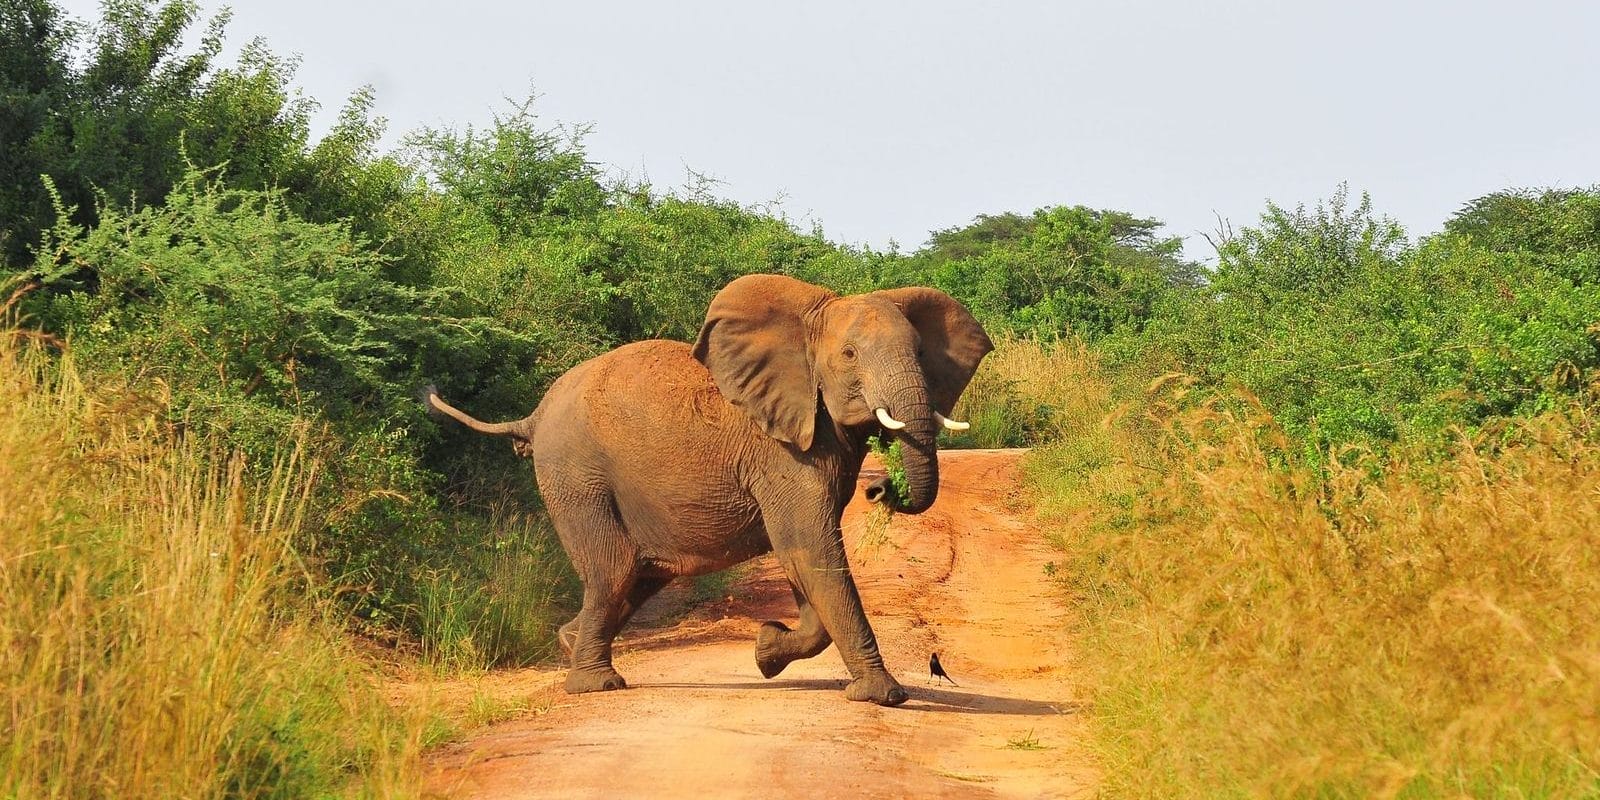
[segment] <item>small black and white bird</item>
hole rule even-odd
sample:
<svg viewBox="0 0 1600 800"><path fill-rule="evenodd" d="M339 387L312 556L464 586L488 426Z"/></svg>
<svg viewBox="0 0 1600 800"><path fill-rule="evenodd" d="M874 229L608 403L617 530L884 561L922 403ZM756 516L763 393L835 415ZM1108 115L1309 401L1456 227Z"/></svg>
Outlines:
<svg viewBox="0 0 1600 800"><path fill-rule="evenodd" d="M959 686L946 672L941 663L937 651L930 655L929 667L930 671L930 677L948 680L952 685Z"/></svg>

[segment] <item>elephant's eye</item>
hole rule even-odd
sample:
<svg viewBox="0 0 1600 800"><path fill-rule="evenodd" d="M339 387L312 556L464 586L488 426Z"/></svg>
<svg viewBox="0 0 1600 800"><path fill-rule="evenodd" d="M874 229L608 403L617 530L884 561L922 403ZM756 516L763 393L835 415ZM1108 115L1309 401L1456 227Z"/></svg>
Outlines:
<svg viewBox="0 0 1600 800"><path fill-rule="evenodd" d="M841 354L846 361L855 361L857 356L855 346L846 344L843 349Z"/></svg>

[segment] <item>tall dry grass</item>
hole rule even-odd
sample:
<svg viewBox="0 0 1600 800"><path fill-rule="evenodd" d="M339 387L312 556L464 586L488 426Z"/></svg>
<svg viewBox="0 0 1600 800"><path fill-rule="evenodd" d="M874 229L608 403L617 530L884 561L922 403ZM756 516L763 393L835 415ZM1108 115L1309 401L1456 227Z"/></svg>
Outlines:
<svg viewBox="0 0 1600 800"><path fill-rule="evenodd" d="M1294 796L1339 797L1594 797L1600 794L1600 438L1591 412L1579 407L1464 438L1447 461L1394 458L1377 471L1364 462L1317 476L1287 468L1290 444L1265 410L1248 402L1193 402L1179 379L1160 382L1159 397L1113 407L1103 378L1088 393L1106 398L1097 426L1036 452L1026 467L1044 516L1065 555L1055 570L1072 596L1081 666L1095 689L1094 726L1109 795L1141 797Z"/></svg>
<svg viewBox="0 0 1600 800"><path fill-rule="evenodd" d="M400 721L373 689L363 665L340 639L322 604L307 598L306 575L292 547L313 469L290 453L255 478L243 463L192 441L177 441L158 424L161 401L126 385L87 383L68 359L50 359L10 330L0 330L0 699L0 796L24 798L144 798L392 796L412 793L420 726Z"/></svg>

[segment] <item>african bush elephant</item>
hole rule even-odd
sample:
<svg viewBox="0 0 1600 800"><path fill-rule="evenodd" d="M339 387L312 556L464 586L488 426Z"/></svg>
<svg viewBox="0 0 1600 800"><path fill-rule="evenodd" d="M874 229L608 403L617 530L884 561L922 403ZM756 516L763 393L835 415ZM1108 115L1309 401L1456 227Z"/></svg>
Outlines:
<svg viewBox="0 0 1600 800"><path fill-rule="evenodd" d="M755 660L764 677L773 677L795 659L813 657L835 641L851 676L845 697L885 705L904 703L908 694L885 668L847 562L840 523L873 433L884 432L901 442L909 496L900 498L885 479L866 488L867 497L905 513L920 513L934 502L938 485L936 438L940 427L965 428L946 418L992 343L974 317L958 301L935 289L914 287L844 297L790 277L752 274L731 282L715 296L695 345L658 340L629 344L582 363L556 380L531 416L508 423L482 423L427 392L426 405L484 434L510 436L518 453L533 458L537 482L558 534L585 588L581 611L558 634L571 665L564 688L571 693L624 688L625 680L612 668L612 640L637 609L674 578L718 571L772 550L787 574L799 611L798 629L770 620L760 627Z"/></svg>

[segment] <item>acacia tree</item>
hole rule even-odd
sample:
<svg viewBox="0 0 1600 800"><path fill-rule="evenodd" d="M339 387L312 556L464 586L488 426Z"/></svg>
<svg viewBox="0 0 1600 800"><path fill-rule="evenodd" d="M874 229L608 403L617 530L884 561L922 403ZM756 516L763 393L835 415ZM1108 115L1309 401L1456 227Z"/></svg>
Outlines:
<svg viewBox="0 0 1600 800"><path fill-rule="evenodd" d="M1165 294L1198 286L1202 279L1198 266L1181 258L1181 239L1159 236L1160 221L1113 210L1096 210L1081 205L1041 208L1028 217L1012 214L979 217L971 226L934 232L927 247L908 257L908 266L899 277L906 282L929 282L963 300L990 325L1051 337L1070 332L1093 338L1124 328L1141 329Z"/></svg>
<svg viewBox="0 0 1600 800"><path fill-rule="evenodd" d="M1580 283L1600 283L1600 185L1586 189L1511 189L1486 195L1467 203L1445 226L1446 232L1464 236L1478 245L1500 252L1525 254L1572 281Z"/></svg>

